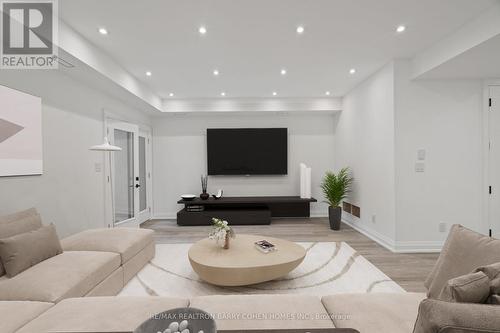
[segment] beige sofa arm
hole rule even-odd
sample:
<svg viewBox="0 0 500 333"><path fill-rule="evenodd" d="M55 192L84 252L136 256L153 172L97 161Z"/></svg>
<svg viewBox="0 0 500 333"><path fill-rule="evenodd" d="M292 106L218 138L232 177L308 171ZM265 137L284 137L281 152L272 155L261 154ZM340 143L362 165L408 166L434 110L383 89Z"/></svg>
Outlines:
<svg viewBox="0 0 500 333"><path fill-rule="evenodd" d="M415 325L413 333L459 333L482 332L500 333L500 305L461 303L454 303L441 301L430 299L425 299L420 303L418 316Z"/></svg>

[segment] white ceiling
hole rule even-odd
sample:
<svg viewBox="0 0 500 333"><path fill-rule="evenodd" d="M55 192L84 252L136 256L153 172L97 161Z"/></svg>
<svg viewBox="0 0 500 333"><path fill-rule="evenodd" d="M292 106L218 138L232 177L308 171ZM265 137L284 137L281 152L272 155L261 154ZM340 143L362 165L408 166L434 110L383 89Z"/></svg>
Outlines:
<svg viewBox="0 0 500 333"><path fill-rule="evenodd" d="M495 0L252 0L65 0L59 2L59 14L65 22L112 57L128 71L151 87L153 91L165 98L173 91L176 98L218 98L223 90L227 97L270 97L274 90L280 97L313 97L324 96L325 91L330 91L332 96L342 96L354 86L392 59L410 57L440 40L493 5ZM399 36L394 29L401 24L407 25L407 31ZM298 25L305 25L305 34L298 36L295 30ZM205 25L208 31L203 37L197 32L200 25ZM98 34L97 27L105 27L110 33L106 36ZM222 73L216 78L211 73L216 68ZM280 68L287 68L287 76L280 75ZM349 68L357 68L357 74L349 75ZM154 73L150 78L145 75L146 70Z"/></svg>

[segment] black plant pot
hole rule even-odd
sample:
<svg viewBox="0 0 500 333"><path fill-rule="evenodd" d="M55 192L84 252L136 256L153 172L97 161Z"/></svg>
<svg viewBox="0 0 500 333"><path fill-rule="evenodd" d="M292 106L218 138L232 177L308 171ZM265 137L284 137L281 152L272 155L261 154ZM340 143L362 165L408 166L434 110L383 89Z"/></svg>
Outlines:
<svg viewBox="0 0 500 333"><path fill-rule="evenodd" d="M337 207L329 206L329 218L330 228L333 230L340 230L342 211L341 207Z"/></svg>
<svg viewBox="0 0 500 333"><path fill-rule="evenodd" d="M204 192L201 194L200 193L200 197L202 200L206 200L209 199L210 195L208 193Z"/></svg>

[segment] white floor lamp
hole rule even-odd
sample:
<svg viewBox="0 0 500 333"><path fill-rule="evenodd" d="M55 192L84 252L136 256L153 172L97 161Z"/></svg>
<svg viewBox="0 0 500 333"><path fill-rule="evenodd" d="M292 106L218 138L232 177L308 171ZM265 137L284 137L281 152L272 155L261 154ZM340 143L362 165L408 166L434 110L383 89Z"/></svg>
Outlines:
<svg viewBox="0 0 500 333"><path fill-rule="evenodd" d="M110 225L114 226L114 203L113 182L112 171L111 156L111 152L117 151L121 151L123 149L122 148L110 144L107 137L104 137L104 143L102 144L93 146L89 148L89 150L96 151L102 151L107 152L108 158L109 159L110 181L109 181L111 188L110 192L111 196L111 210L112 224Z"/></svg>

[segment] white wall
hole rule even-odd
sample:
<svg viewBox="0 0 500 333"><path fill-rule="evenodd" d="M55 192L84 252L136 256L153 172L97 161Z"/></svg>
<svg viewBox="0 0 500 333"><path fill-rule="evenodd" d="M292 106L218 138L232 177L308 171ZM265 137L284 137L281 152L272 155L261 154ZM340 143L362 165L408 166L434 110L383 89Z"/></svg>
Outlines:
<svg viewBox="0 0 500 333"><path fill-rule="evenodd" d="M89 146L101 143L103 136L103 108L114 113L142 122L149 122L149 119L136 110L129 109L126 105L84 85L65 75L53 70L25 71L1 71L0 84L42 97L42 120L43 142L44 172L42 176L4 177L0 178L0 215L35 206L39 210L45 223L55 223L60 237L86 229L104 226L104 177L103 172L95 172L95 163L103 164L103 153L88 150Z"/></svg>
<svg viewBox="0 0 500 333"><path fill-rule="evenodd" d="M396 237L398 249L412 248L439 249L447 234L438 232L439 222L445 222L448 226L458 223L483 233L487 232L481 217L482 190L482 83L478 80L410 80L411 70L410 61L395 61L396 131ZM415 166L418 149L426 149L426 169L424 173L415 173Z"/></svg>
<svg viewBox="0 0 500 333"><path fill-rule="evenodd" d="M201 193L200 174L206 174L206 128L277 127L287 127L289 131L289 155L288 176L209 176L208 188L210 193L214 193L221 187L227 196L276 195L299 195L299 163L303 162L312 167L312 195L320 201L324 200L319 187L324 171L333 169L334 161L334 115L317 113L291 112L290 113L222 114L201 115L197 114L188 114L158 118L153 120L153 137L154 207L154 217L172 218L181 207L177 203L181 194L188 193L197 194ZM327 216L327 206L320 202L311 206L311 215Z"/></svg>
<svg viewBox="0 0 500 333"><path fill-rule="evenodd" d="M382 69L345 96L342 110L336 129L336 167L351 166L356 185L349 201L361 207L361 219L345 214L346 220L358 229L392 250L403 252L432 251L440 249L451 225L457 223L486 234L487 226L482 215L482 162L482 99L483 93L482 82L478 80L411 80L411 62L406 60L396 60ZM418 149L426 150L425 172L421 173L415 171ZM439 225L443 221L447 227L444 232L439 232Z"/></svg>
<svg viewBox="0 0 500 333"><path fill-rule="evenodd" d="M391 247L395 238L395 191L394 174L395 170L394 159L394 69L392 63L384 67L346 95L343 100L343 109L339 117L336 129L335 142L335 159L336 169L343 167L350 167L355 180L352 193L348 201L359 206L361 210L360 220L344 214L345 219L352 222L353 226L367 233L385 245ZM375 223L371 220L375 214Z"/></svg>

